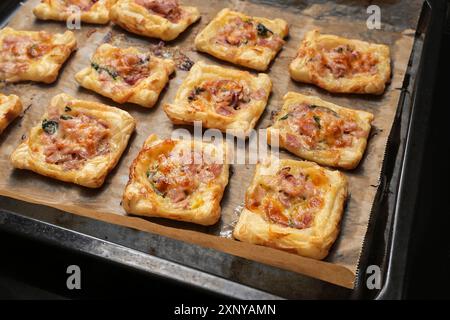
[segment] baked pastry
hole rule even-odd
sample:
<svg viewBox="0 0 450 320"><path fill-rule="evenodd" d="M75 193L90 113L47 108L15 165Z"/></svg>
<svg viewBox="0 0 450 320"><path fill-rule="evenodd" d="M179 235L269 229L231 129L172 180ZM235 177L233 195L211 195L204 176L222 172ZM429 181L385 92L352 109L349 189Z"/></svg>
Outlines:
<svg viewBox="0 0 450 320"><path fill-rule="evenodd" d="M147 140L142 149L130 168L130 179L124 193L123 200L123 207L127 213L143 216L160 217L204 225L213 225L219 220L221 211L220 204L225 187L228 183L229 171L228 165L225 160L227 148L206 142L196 142L185 140L160 139L155 135L151 135Z"/></svg>
<svg viewBox="0 0 450 320"><path fill-rule="evenodd" d="M284 105L277 115L273 126L268 128L267 136L269 144L277 143L284 148L304 159L313 161L323 165L352 169L358 165L363 155L367 145L367 141L371 128L371 123L374 118L373 114L363 111L347 109L325 101L317 97L304 95L292 92L288 92L284 97Z"/></svg>
<svg viewBox="0 0 450 320"><path fill-rule="evenodd" d="M283 38L287 36L289 30L287 22L281 19L270 20L265 18L251 17L244 14L227 9L223 9L201 33L196 37L195 42L197 50L211 54L215 57L232 63L261 71L265 71L278 52L284 44Z"/></svg>
<svg viewBox="0 0 450 320"><path fill-rule="evenodd" d="M107 175L117 164L128 143L130 137L135 127L135 120L126 112L120 109L89 101L78 100L66 94L59 94L53 98L47 111L38 125L32 128L27 138L11 155L11 161L14 167L20 169L27 169L46 176L66 182L70 182L90 188L97 188L102 186Z"/></svg>
<svg viewBox="0 0 450 320"><path fill-rule="evenodd" d="M386 83L390 81L391 72L390 59L390 50L388 46L379 44L375 44L358 40L348 39L343 38L333 35L321 35L318 30L314 30L307 33L298 51L297 57L293 61L290 66L290 71L291 77L295 80L307 83L312 83L330 92L343 93L374 94L382 94L385 89Z"/></svg>
<svg viewBox="0 0 450 320"><path fill-rule="evenodd" d="M345 176L338 171L333 171L323 168L312 162L289 160L284 159L265 162L257 165L254 179L246 194L245 207L242 212L233 233L234 238L245 242L277 248L304 256L316 259L322 259L327 256L330 248L338 236L340 222L343 212L345 200L347 196L347 181Z"/></svg>
<svg viewBox="0 0 450 320"><path fill-rule="evenodd" d="M12 95L7 96L0 93L0 135L4 131L9 124L17 117L19 116L22 111L22 104L18 96Z"/></svg>
<svg viewBox="0 0 450 320"><path fill-rule="evenodd" d="M201 121L203 126L210 128L214 128L237 135L248 135L253 128L265 109L272 87L272 83L268 75L262 74L255 76L247 72L210 65L198 61L193 67L178 91L173 104L164 104L164 110L174 124L191 124L197 121Z"/></svg>
<svg viewBox="0 0 450 320"><path fill-rule="evenodd" d="M107 24L110 19L110 10L112 6L118 0L41 0L41 3L36 6L33 10L34 15L39 19L46 20L66 21L79 12L80 21L95 24Z"/></svg>
<svg viewBox="0 0 450 320"><path fill-rule="evenodd" d="M181 6L178 0L119 0L111 9L111 17L112 21L128 31L136 34L159 39L166 41L174 40L192 24L200 18L199 10L195 7L187 6Z"/></svg>
<svg viewBox="0 0 450 320"><path fill-rule="evenodd" d="M169 81L169 77L175 70L175 63L171 60L161 59L147 53L142 53L136 48L132 47L124 49L115 47L109 44L101 44L97 49L91 60L91 65L75 75L75 78L79 84L85 88L92 90L121 104L129 102L134 103L149 108L155 105L161 92Z"/></svg>
<svg viewBox="0 0 450 320"><path fill-rule="evenodd" d="M76 39L73 32L67 31L63 34L53 34L43 31L19 31L6 27L0 31L0 80L8 82L16 82L29 80L37 82L52 83L57 79L59 71L63 64L76 48Z"/></svg>

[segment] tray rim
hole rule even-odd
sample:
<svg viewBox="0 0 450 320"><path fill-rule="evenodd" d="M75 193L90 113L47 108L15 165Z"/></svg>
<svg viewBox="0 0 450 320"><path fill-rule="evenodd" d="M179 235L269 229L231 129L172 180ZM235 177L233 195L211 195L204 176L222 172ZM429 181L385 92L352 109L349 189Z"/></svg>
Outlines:
<svg viewBox="0 0 450 320"><path fill-rule="evenodd" d="M432 2L434 3L439 1L437 0L435 1L431 0L429 0L424 2L430 3L428 2ZM20 213L11 213L11 212L7 214L11 214L20 215ZM20 5L16 3L16 8L20 7L18 6ZM10 14L9 14L8 18L14 14L12 13ZM409 129L408 132L409 135L411 133ZM225 252L225 254L231 254L233 253L229 253ZM10 2L6 1L6 5ZM164 235L162 235L160 236L166 237L168 237ZM40 222L46 224L46 222L42 222L42 221ZM66 230L71 231L73 230L66 229ZM54 225L52 226L59 227L55 225ZM368 235L369 234L366 234L366 238ZM92 237L87 235L86 235L88 237ZM111 222L105 221L109 223ZM106 220L101 220L104 221ZM129 249L132 250L134 249ZM257 262L260 263L262 262ZM63 227L62 229L64 229ZM389 271L388 269L387 271ZM399 104L400 106L400 103ZM394 124L395 126L395 123ZM405 157L404 158L405 160ZM363 249L364 251L364 248Z"/></svg>

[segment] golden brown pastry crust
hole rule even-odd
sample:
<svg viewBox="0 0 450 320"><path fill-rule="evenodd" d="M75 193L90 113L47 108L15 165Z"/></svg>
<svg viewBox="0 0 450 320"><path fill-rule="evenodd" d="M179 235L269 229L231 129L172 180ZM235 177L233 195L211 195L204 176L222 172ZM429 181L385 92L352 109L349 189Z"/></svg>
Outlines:
<svg viewBox="0 0 450 320"><path fill-rule="evenodd" d="M75 0L73 4L67 5L64 1L58 0L41 0L41 3L36 6L33 10L34 15L39 19L46 20L67 21L73 14L69 7L73 6L80 8L79 4L78 7ZM80 9L80 20L83 22L95 24L107 24L110 19L110 10L117 0L99 0L86 10Z"/></svg>
<svg viewBox="0 0 450 320"><path fill-rule="evenodd" d="M375 44L358 40L344 38L333 35L321 35L318 30L314 30L307 33L299 48L297 56L290 65L290 74L293 79L302 82L314 84L330 92L343 93L374 94L382 94L385 89L386 83L390 81L391 72L390 59L390 50L388 46L379 44ZM341 55L331 67L323 64L325 55L324 51L338 50L349 56L343 60ZM334 51L332 55L338 55ZM348 62L355 58L354 62Z"/></svg>
<svg viewBox="0 0 450 320"><path fill-rule="evenodd" d="M282 108L278 113L272 126L268 128L268 143L271 144L273 138L276 144L276 137L279 136L279 146L288 150L298 156L304 159L316 162L323 165L352 169L357 167L365 151L367 145L367 141L371 128L371 123L374 117L373 114L363 111L344 108L328 102L314 96L308 96L292 92L288 92L284 97L284 104ZM339 118L336 120L350 121L356 124L355 128L355 133L349 132L348 137L352 141L350 145L339 146L339 145L332 146L324 144L319 147L311 146L301 140L303 135L290 124L293 108L302 105L324 107L332 113L337 114ZM314 120L319 122L319 127L321 119L314 115ZM339 130L345 126L345 122L337 129ZM324 130L323 125L319 130Z"/></svg>
<svg viewBox="0 0 450 320"><path fill-rule="evenodd" d="M200 61L195 64L179 89L173 103L164 105L164 110L173 123L178 124L192 124L196 121L201 121L203 126L209 128L214 128L237 135L248 135L253 128L263 112L265 108L272 89L272 83L269 77L265 74L253 75L248 72L225 68L206 64ZM191 93L206 83L217 82L220 81L233 81L249 89L248 97L249 102L233 113L229 115L220 114L216 111L214 103L206 100L200 99L192 101Z"/></svg>
<svg viewBox="0 0 450 320"><path fill-rule="evenodd" d="M223 9L200 34L196 37L195 42L197 50L208 53L217 58L239 65L254 69L260 71L265 71L278 52L282 47L284 43L283 39L288 35L289 30L287 22L281 19L270 20L265 18L255 17L251 17L238 12L232 11L229 9ZM217 42L218 34L225 25L229 25L228 20L239 18L243 21L251 21L262 24L270 30L274 34L279 37L279 41L276 46L271 48L266 46L256 45L242 44L238 46L227 45Z"/></svg>
<svg viewBox="0 0 450 320"><path fill-rule="evenodd" d="M32 31L19 31L6 27L0 31L0 50L5 50L0 56L0 80L8 82L31 81L48 83L52 83L57 79L59 71L62 66L76 48L76 39L73 32L67 31L63 34L52 34L42 31L38 32ZM33 47L41 45L51 48L42 55L32 58L28 54L33 51ZM18 61L18 56L14 53L5 48L8 46L14 46L15 40L19 44L19 48L12 49L18 51L26 51L24 55L20 55L21 61ZM21 41L30 41L31 46L24 48L20 47ZM30 39L28 40L16 40L18 39ZM4 42L7 38L7 43Z"/></svg>
<svg viewBox="0 0 450 320"><path fill-rule="evenodd" d="M254 179L246 194L246 204L232 235L237 239L245 242L272 247L315 259L322 259L327 256L330 248L338 236L340 222L343 212L345 200L347 196L347 179L342 173L325 169L311 162L290 160L283 159L278 163L270 165L269 161L257 165ZM268 218L267 214L258 207L253 206L255 199L254 195L259 193L254 191L262 185L267 188L261 201L277 201L279 184L266 185L264 181L270 181L281 168L289 168L291 172L300 172L307 176L306 181L311 181L314 190L320 194L320 206L306 226L299 228L293 227L290 222L284 225ZM286 214L291 214L295 210L287 206L280 205Z"/></svg>
<svg viewBox="0 0 450 320"><path fill-rule="evenodd" d="M50 107L58 109L62 114L69 107L72 112L78 112L91 118L98 119L109 125L110 135L108 142L109 148L109 152L85 160L81 168L70 170L64 169L61 165L47 162L44 153L45 146L41 142L41 137L44 133L42 126L42 120L49 118L48 112L44 115L41 122L31 130L26 140L18 146L11 156L11 162L15 168L30 170L45 176L91 188L97 188L102 186L108 173L115 167L127 145L130 137L136 125L135 120L125 111L99 103L88 101L78 100L66 94L59 94L52 99Z"/></svg>
<svg viewBox="0 0 450 320"><path fill-rule="evenodd" d="M17 117L19 116L22 111L22 104L18 96L12 95L7 96L0 93L0 135L4 131L9 124Z"/></svg>
<svg viewBox="0 0 450 320"><path fill-rule="evenodd" d="M171 60L161 59L154 56L145 55L136 48L132 47L124 49L115 47L108 44L102 44L96 51L92 58L91 66L87 67L76 74L75 78L79 84L85 88L89 89L109 98L120 104L131 102L147 108L153 107L157 102L161 92L169 81L169 77L175 70L175 63ZM132 85L127 84L119 75L113 78L110 74L106 74L106 78L102 80L102 76L99 70L99 66L104 71L110 67L105 69L102 63L112 61L113 56L123 57L126 55L143 55L149 58L148 65L149 75Z"/></svg>
<svg viewBox="0 0 450 320"><path fill-rule="evenodd" d="M175 39L191 25L200 19L200 12L196 7L186 6L180 6L183 14L179 21L173 22L161 16L152 13L144 7L136 3L135 0L120 0L111 8L111 19L112 21L130 32L144 36L160 39L166 41L170 41Z"/></svg>
<svg viewBox="0 0 450 320"><path fill-rule="evenodd" d="M177 152L182 149L191 151L192 145L192 141L169 140L161 140L155 135L151 135L144 144L143 148L133 163L130 169L130 179L123 195L123 207L127 213L143 216L155 217L159 217L194 223L204 225L214 225L220 218L220 203L229 178L229 171L228 164L224 163L221 167L220 171L216 177L208 182L200 184L198 188L187 198L188 202L187 207L181 206L167 197L159 195L156 188L150 183L148 175L149 170L159 156L164 155L168 155L173 150ZM209 143L204 143L203 150L207 144L215 150L218 150L217 147ZM224 146L221 153L227 153Z"/></svg>

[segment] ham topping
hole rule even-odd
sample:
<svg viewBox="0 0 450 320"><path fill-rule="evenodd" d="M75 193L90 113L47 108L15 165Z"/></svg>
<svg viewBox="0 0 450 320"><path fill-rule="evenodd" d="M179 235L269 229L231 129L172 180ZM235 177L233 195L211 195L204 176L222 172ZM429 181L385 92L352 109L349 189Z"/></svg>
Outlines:
<svg viewBox="0 0 450 320"><path fill-rule="evenodd" d="M377 73L378 69L377 67L379 60L370 52L361 52L352 48L350 45L342 45L332 49L323 49L312 58L309 62L317 73L323 76L328 73L337 79L363 73L372 75ZM300 51L299 55L304 56L307 51Z"/></svg>
<svg viewBox="0 0 450 320"><path fill-rule="evenodd" d="M163 154L159 156L157 163L152 166L147 172L147 176L155 192L162 197L170 199L174 203L179 204L184 207L188 207L188 198L193 193L203 184L207 184L215 179L221 174L223 167L221 164L205 164L207 163L197 164L193 161L201 155L192 152L188 160L181 159L175 154L171 153L167 155Z"/></svg>
<svg viewBox="0 0 450 320"><path fill-rule="evenodd" d="M205 100L208 105L213 105L217 113L224 116L230 116L242 109L245 108L252 99L257 100L261 100L266 97L266 92L262 89L252 92L248 85L244 81L226 80L218 80L216 81L206 81L201 86L197 87L189 93L188 100L195 106L201 109L201 102Z"/></svg>
<svg viewBox="0 0 450 320"><path fill-rule="evenodd" d="M250 193L246 195L246 205L249 210L255 210L259 208L270 222L278 224L282 226L303 229L311 227L315 215L323 206L323 202L321 186L326 184L326 178L314 179L304 172L294 172L289 166L281 169L275 177L268 177L264 178L262 183L255 187Z"/></svg>
<svg viewBox="0 0 450 320"><path fill-rule="evenodd" d="M79 8L80 8L81 11L89 11L92 7L94 5L99 1L97 0L63 0L66 7L75 6Z"/></svg>
<svg viewBox="0 0 450 320"><path fill-rule="evenodd" d="M140 5L144 7L148 10L155 14L164 18L172 22L172 23L176 23L182 18L183 11L179 4L178 0L135 0L136 4Z"/></svg>
<svg viewBox="0 0 450 320"><path fill-rule="evenodd" d="M111 79L116 80L120 77L128 86L133 86L143 79L149 77L150 73L150 69L149 64L150 60L150 56L145 54L132 54L128 53L124 54L118 50L106 61L100 63L92 62L91 65L100 74L98 78L102 81L110 81Z"/></svg>
<svg viewBox="0 0 450 320"><path fill-rule="evenodd" d="M367 136L367 132L360 128L355 120L343 117L332 110L325 107L305 104L301 104L293 107L288 114L280 118L280 121L288 121L292 133L286 133L286 143L293 148L299 148L301 147L309 149L331 148L342 148L352 146L354 137L359 138Z"/></svg>
<svg viewBox="0 0 450 320"><path fill-rule="evenodd" d="M55 110L49 112L49 116L50 120L43 120L42 127L44 132L41 137L41 141L44 146L44 153L46 162L53 164L61 165L66 170L75 170L80 168L84 165L85 161L101 155L107 154L110 150L109 140L110 134L109 124L104 121L82 113L69 112L61 115ZM71 107L66 107L67 111Z"/></svg>
<svg viewBox="0 0 450 320"><path fill-rule="evenodd" d="M266 47L277 51L284 43L284 40L278 35L274 33L262 24L249 19L245 20L239 17L235 17L228 22L218 33L216 40L219 43L232 46L237 46L246 45Z"/></svg>
<svg viewBox="0 0 450 320"><path fill-rule="evenodd" d="M41 57L50 51L53 47L50 42L51 38L51 35L43 31L39 33L39 39L38 40L26 35L8 35L3 39L0 51L1 58L0 67L0 71L9 74L16 74L21 73L27 70L31 59L36 59Z"/></svg>

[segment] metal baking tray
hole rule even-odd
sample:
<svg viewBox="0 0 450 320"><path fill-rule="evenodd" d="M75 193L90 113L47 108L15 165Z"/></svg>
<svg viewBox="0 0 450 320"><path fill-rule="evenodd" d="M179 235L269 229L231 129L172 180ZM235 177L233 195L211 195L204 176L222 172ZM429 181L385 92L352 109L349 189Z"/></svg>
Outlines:
<svg viewBox="0 0 450 320"><path fill-rule="evenodd" d="M404 82L396 118L389 140L378 193L376 198L360 264L356 287L352 291L322 281L213 250L164 237L74 215L50 208L0 197L0 231L16 233L41 241L49 242L67 249L78 251L99 259L104 263L119 263L132 268L232 298L251 299L272 299L283 298L294 299L401 298L404 293L404 268L408 258L408 250L421 165L429 114L438 62L440 43L444 29L446 12L446 0L424 1L413 50ZM366 270L369 265L378 265L382 272L381 289L369 290L366 285ZM8 0L0 2L0 25L7 23L8 19L20 5L19 1Z"/></svg>

